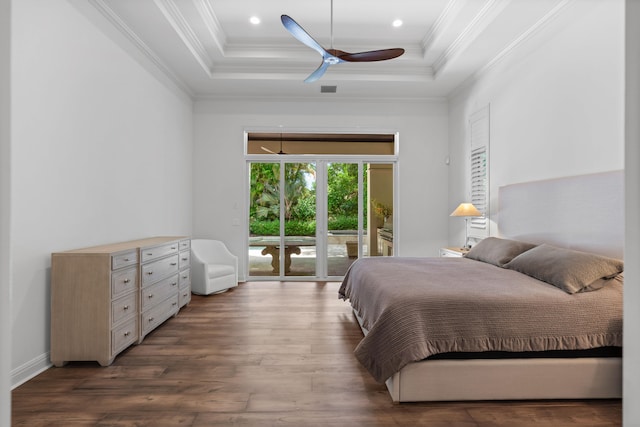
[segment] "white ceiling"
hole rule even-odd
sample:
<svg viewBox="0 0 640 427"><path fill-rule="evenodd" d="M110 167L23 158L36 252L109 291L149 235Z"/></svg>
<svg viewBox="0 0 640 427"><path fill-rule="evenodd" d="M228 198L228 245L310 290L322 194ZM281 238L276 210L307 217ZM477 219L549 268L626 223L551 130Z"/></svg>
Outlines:
<svg viewBox="0 0 640 427"><path fill-rule="evenodd" d="M193 97L326 97L416 99L445 96L468 79L510 53L561 14L570 0L333 0L333 36L335 48L351 52L400 47L407 51L399 59L371 63L347 63L331 66L322 79L313 83L303 83L304 79L320 65L321 57L317 52L299 42L285 30L280 20L282 14L288 14L325 48L331 47L331 0L88 0L90 4L104 16L168 77ZM338 85L336 94L320 94L321 85ZM248 21L251 16L258 16L262 22L255 26ZM394 19L401 19L404 24L398 28L391 26Z"/></svg>

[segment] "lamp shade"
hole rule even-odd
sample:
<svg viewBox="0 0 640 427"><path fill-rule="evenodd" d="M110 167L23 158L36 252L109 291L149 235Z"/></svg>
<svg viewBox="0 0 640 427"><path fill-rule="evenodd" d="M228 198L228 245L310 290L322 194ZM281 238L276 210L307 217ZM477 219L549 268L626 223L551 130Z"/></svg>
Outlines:
<svg viewBox="0 0 640 427"><path fill-rule="evenodd" d="M471 203L462 203L449 215L456 217L479 217L483 214Z"/></svg>

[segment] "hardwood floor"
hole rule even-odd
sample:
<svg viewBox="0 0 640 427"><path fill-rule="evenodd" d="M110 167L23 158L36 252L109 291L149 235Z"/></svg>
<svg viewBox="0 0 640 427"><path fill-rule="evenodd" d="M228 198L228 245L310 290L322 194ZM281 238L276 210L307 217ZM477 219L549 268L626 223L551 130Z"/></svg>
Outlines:
<svg viewBox="0 0 640 427"><path fill-rule="evenodd" d="M248 282L224 294L203 297L194 295L191 304L145 338L142 344L130 347L109 367L101 367L96 363L71 363L62 368L52 368L14 390L12 396L12 425L17 426L285 426L483 426L621 426L621 400L587 401L473 402L392 404L384 385L377 384L351 355L362 335L347 303L337 298L338 283L306 282Z"/></svg>

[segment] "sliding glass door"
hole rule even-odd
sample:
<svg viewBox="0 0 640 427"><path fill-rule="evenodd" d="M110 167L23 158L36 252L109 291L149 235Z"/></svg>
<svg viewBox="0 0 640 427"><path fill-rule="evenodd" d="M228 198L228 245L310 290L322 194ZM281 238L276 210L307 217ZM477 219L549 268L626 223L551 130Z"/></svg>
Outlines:
<svg viewBox="0 0 640 427"><path fill-rule="evenodd" d="M325 253L327 269L327 276L336 277L343 276L353 261L358 258L360 252L366 252L367 245L362 246L362 239L367 222L366 211L366 202L367 198L366 185L367 181L363 176L363 166L358 163L329 162L322 162L326 173L326 249Z"/></svg>
<svg viewBox="0 0 640 427"><path fill-rule="evenodd" d="M249 253L249 276L316 276L316 200L315 163L297 163L280 162L276 163L250 163L250 170Z"/></svg>
<svg viewBox="0 0 640 427"><path fill-rule="evenodd" d="M280 163L271 162L267 163L250 163L249 234L248 256L249 264L249 276L267 276L280 274L280 258L279 254L280 236L280 192Z"/></svg>
<svg viewBox="0 0 640 427"><path fill-rule="evenodd" d="M316 226L316 163L291 163L285 162L284 167L284 174L282 182L284 190L283 198L284 206L284 212L282 212L284 219L284 243L280 248L280 255L284 262L284 276L317 276L316 261L317 257Z"/></svg>
<svg viewBox="0 0 640 427"><path fill-rule="evenodd" d="M249 243L248 247L249 273L250 278L301 278L336 279L344 276L350 265L359 257L393 255L393 228L392 209L394 197L393 163L368 163L364 161L344 161L330 158L300 161L288 156L277 162L249 162L250 175Z"/></svg>

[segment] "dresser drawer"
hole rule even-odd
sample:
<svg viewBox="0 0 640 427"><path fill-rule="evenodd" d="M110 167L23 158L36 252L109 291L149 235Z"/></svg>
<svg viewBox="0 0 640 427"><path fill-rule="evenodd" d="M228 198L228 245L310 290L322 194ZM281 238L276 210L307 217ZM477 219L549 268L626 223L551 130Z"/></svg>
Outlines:
<svg viewBox="0 0 640 427"><path fill-rule="evenodd" d="M116 298L121 295L134 290L137 289L138 279L138 270L136 267L118 271L112 273L111 278L111 292L112 298Z"/></svg>
<svg viewBox="0 0 640 427"><path fill-rule="evenodd" d="M188 239L184 240L181 240L179 243L179 249L180 251L189 250L190 248L190 240Z"/></svg>
<svg viewBox="0 0 640 427"><path fill-rule="evenodd" d="M178 292L175 295L169 298L147 311L141 314L141 319L142 323L141 327L142 335L145 335L152 330L158 325L173 315L178 312L179 307L178 302Z"/></svg>
<svg viewBox="0 0 640 427"><path fill-rule="evenodd" d="M178 272L178 261L179 257L177 253L176 255L161 259L145 265L141 266L142 276L142 285L143 287L155 282L167 276L174 274Z"/></svg>
<svg viewBox="0 0 640 427"><path fill-rule="evenodd" d="M167 278L153 285L143 288L141 295L141 310L146 310L161 302L172 294L177 294L179 289L178 282L178 274Z"/></svg>
<svg viewBox="0 0 640 427"><path fill-rule="evenodd" d="M161 245L153 247L141 248L141 262L143 263L169 255L178 253L178 242L173 242Z"/></svg>
<svg viewBox="0 0 640 427"><path fill-rule="evenodd" d="M131 320L112 330L111 335L111 356L115 355L128 346L135 342L138 338L138 316L134 316Z"/></svg>
<svg viewBox="0 0 640 427"><path fill-rule="evenodd" d="M184 251L186 252L181 252L179 255L179 269L182 270L186 268L190 267L190 252L188 251Z"/></svg>
<svg viewBox="0 0 640 427"><path fill-rule="evenodd" d="M138 294L136 291L116 300L112 301L111 305L112 315L112 325L116 325L126 318L137 313L137 300Z"/></svg>
<svg viewBox="0 0 640 427"><path fill-rule="evenodd" d="M137 249L136 251L132 251L124 253L112 255L111 260L111 266L112 270L116 270L125 267L135 265L138 263L138 254Z"/></svg>
<svg viewBox="0 0 640 427"><path fill-rule="evenodd" d="M190 269L186 269L188 270L184 270L179 273L179 280L180 288L184 287L185 286L190 283Z"/></svg>
<svg viewBox="0 0 640 427"><path fill-rule="evenodd" d="M187 287L181 287L179 291L179 306L182 307L190 302L191 298L191 289L189 285L185 286Z"/></svg>

